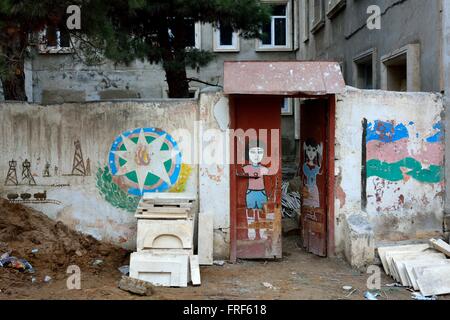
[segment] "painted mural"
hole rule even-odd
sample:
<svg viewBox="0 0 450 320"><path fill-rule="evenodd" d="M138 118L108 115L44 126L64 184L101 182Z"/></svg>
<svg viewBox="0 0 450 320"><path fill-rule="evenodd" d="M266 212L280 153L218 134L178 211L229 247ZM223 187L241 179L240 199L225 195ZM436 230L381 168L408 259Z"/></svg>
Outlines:
<svg viewBox="0 0 450 320"><path fill-rule="evenodd" d="M304 180L303 184L306 190L303 195L303 205L306 207L316 208L320 208L320 201L319 192L317 184L317 176L321 174L321 170L323 154L323 143L318 143L313 139L307 139L304 143L305 161L303 165L302 170L304 176Z"/></svg>
<svg viewBox="0 0 450 320"><path fill-rule="evenodd" d="M402 123L376 121L372 123L368 123L367 132L367 177L378 177L390 181L406 181L410 179L414 179L422 183L439 183L443 178L443 135L441 129L441 123L438 123L433 126L434 133L429 136L422 137L420 133L416 132L414 122L410 122L406 125Z"/></svg>
<svg viewBox="0 0 450 320"><path fill-rule="evenodd" d="M97 180L97 187L105 200L114 206L134 213L143 194L149 192L185 192L187 182L192 171L192 167L182 163L182 156L177 143L170 134L160 129L154 128L137 128L125 132L116 137L110 149L108 166L99 169L96 176Z"/></svg>
<svg viewBox="0 0 450 320"><path fill-rule="evenodd" d="M436 123L427 130L418 129L414 122L400 123L393 121L382 121L378 120L367 124L366 143L366 154L367 198L369 206L379 212L383 211L394 212L413 209L414 207L426 205L432 200L442 187L443 179L444 145L441 123ZM429 193L417 193L422 188L426 188Z"/></svg>
<svg viewBox="0 0 450 320"><path fill-rule="evenodd" d="M245 195L245 202L246 234L238 237L238 239L245 240L267 240L272 232L275 213L267 209L266 204L275 201L268 194L268 190L272 190L273 186L266 187L265 177L269 175L269 169L265 166L261 164L265 154L265 145L260 140L249 144L247 152L247 157L249 164L243 165L241 170L248 179L247 187Z"/></svg>

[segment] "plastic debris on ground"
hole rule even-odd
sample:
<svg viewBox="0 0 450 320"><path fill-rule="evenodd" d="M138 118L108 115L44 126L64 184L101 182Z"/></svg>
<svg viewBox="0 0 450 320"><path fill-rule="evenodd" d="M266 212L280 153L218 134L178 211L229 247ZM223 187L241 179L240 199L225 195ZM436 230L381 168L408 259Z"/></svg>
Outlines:
<svg viewBox="0 0 450 320"><path fill-rule="evenodd" d="M411 297L415 300L437 300L437 297L436 296L426 297L419 293L415 292L413 292Z"/></svg>
<svg viewBox="0 0 450 320"><path fill-rule="evenodd" d="M50 282L52 279L50 276L45 276L44 281L46 283Z"/></svg>
<svg viewBox="0 0 450 320"><path fill-rule="evenodd" d="M378 300L377 297L381 295L378 293L374 294L368 291L367 290L364 294L365 299L370 300Z"/></svg>
<svg viewBox="0 0 450 320"><path fill-rule="evenodd" d="M102 265L104 261L100 259L96 259L92 264L94 266L98 266Z"/></svg>
<svg viewBox="0 0 450 320"><path fill-rule="evenodd" d="M226 263L222 260L215 260L214 259L213 264L218 266L222 266Z"/></svg>
<svg viewBox="0 0 450 320"><path fill-rule="evenodd" d="M34 270L32 266L27 260L18 258L13 256L9 256L9 253L5 254L3 254L0 260L0 267L16 269L22 272L28 271L26 272L34 273Z"/></svg>
<svg viewBox="0 0 450 320"><path fill-rule="evenodd" d="M262 284L265 288L270 289L277 290L277 288L270 283L266 282L263 282Z"/></svg>
<svg viewBox="0 0 450 320"><path fill-rule="evenodd" d="M348 291L352 290L354 288L351 286L343 286L343 290Z"/></svg>
<svg viewBox="0 0 450 320"><path fill-rule="evenodd" d="M118 270L124 275L128 275L129 273L129 266L127 265L125 265L118 268Z"/></svg>
<svg viewBox="0 0 450 320"><path fill-rule="evenodd" d="M35 254L38 253L39 250L37 249L33 249L32 248L31 253Z"/></svg>

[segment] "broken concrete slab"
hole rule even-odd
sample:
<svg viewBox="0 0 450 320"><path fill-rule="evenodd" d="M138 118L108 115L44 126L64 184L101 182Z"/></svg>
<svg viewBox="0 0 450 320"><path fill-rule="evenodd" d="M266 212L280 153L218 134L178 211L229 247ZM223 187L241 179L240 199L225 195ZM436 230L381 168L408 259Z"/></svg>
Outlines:
<svg viewBox="0 0 450 320"><path fill-rule="evenodd" d="M194 224L193 219L167 220L157 220L138 219L137 236L137 251L149 249L189 249L193 248L193 240Z"/></svg>
<svg viewBox="0 0 450 320"><path fill-rule="evenodd" d="M444 241L440 239L431 239L430 242L431 245L437 250L443 253L448 257L450 257L450 245Z"/></svg>
<svg viewBox="0 0 450 320"><path fill-rule="evenodd" d="M187 287L189 268L188 260L189 256L189 252L175 254L161 253L157 253L142 251L132 253L130 257L130 277L146 281L151 283L156 286L177 287Z"/></svg>
<svg viewBox="0 0 450 320"><path fill-rule="evenodd" d="M344 226L346 232L347 238L345 242L345 250L344 252L347 259L353 268L361 268L373 263L375 256L375 242L373 230L367 216L362 213L355 213L346 218Z"/></svg>
<svg viewBox="0 0 450 320"><path fill-rule="evenodd" d="M414 260L405 262L405 268L408 281L413 289L415 290L419 290L417 283L417 280L415 274L417 273L413 270L415 269L424 268L434 266L444 265L446 264L450 265L450 260L446 259L430 258L426 259L420 260Z"/></svg>
<svg viewBox="0 0 450 320"><path fill-rule="evenodd" d="M378 247L377 251L383 266L384 270L387 275L390 275L389 271L389 267L386 258L386 254L387 252L400 251L423 251L430 248L430 244L411 244L413 245L392 246L384 246Z"/></svg>
<svg viewBox="0 0 450 320"><path fill-rule="evenodd" d="M408 282L408 277L406 273L405 262L412 261L430 261L433 259L441 260L439 259L445 259L445 257L442 253L434 252L428 252L426 251L422 254L420 253L416 255L410 254L412 255L406 255L398 257L393 257L393 264L395 269L395 273L399 276L398 282L399 281L405 286L412 286L412 283Z"/></svg>
<svg viewBox="0 0 450 320"><path fill-rule="evenodd" d="M198 218L199 219L198 224L198 251L199 261L200 265L213 265L213 252L214 238L213 215L206 212L200 212Z"/></svg>
<svg viewBox="0 0 450 320"><path fill-rule="evenodd" d="M425 296L441 295L450 293L450 266L446 265L441 266L436 266L424 268L423 273L417 280L418 286L422 295Z"/></svg>
<svg viewBox="0 0 450 320"><path fill-rule="evenodd" d="M122 276L121 280L119 281L118 286L121 289L125 291L131 292L131 293L143 296L149 296L153 294L154 290L153 285L148 282L126 276Z"/></svg>
<svg viewBox="0 0 450 320"><path fill-rule="evenodd" d="M190 271L191 281L194 286L201 285L200 269L199 264L199 256L197 255L191 255L189 259L190 265Z"/></svg>

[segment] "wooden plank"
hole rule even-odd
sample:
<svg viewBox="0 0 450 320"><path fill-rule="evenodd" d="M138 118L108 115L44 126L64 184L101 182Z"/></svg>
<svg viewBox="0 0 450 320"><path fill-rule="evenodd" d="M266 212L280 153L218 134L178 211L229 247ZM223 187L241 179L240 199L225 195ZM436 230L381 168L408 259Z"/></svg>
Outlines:
<svg viewBox="0 0 450 320"><path fill-rule="evenodd" d="M450 294L450 266L445 265L443 266L436 266L425 268L422 276L418 277L417 281L420 291L423 296L430 296L437 295Z"/></svg>
<svg viewBox="0 0 450 320"><path fill-rule="evenodd" d="M389 271L389 267L387 263L386 257L386 253L388 252L399 251L423 251L429 248L431 246L428 244L414 244L416 245L412 245L392 246L378 247L378 253L384 269L387 275L390 275Z"/></svg>
<svg viewBox="0 0 450 320"><path fill-rule="evenodd" d="M440 239L436 240L437 239L431 239L430 242L433 247L437 250L443 253L448 257L450 257L450 245L444 241Z"/></svg>
<svg viewBox="0 0 450 320"><path fill-rule="evenodd" d="M194 286L201 285L200 269L199 264L199 259L198 255L191 255L190 258L190 271L191 279L192 283Z"/></svg>
<svg viewBox="0 0 450 320"><path fill-rule="evenodd" d="M213 224L213 215L209 213L201 212L198 217L198 251L199 261L200 265L213 265L213 239L214 235Z"/></svg>

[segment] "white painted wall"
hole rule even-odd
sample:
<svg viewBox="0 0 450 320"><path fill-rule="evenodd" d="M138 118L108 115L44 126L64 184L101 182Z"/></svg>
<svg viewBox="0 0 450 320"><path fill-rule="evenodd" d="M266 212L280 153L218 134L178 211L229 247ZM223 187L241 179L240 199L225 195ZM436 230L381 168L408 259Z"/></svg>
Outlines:
<svg viewBox="0 0 450 320"><path fill-rule="evenodd" d="M411 158L421 158L422 168L427 169L432 162L439 161L442 166L444 159L444 142L432 146L424 140L439 132L432 126L442 120L443 104L441 95L430 93L401 93L381 91L365 91L348 88L347 92L337 97L336 116L336 153L335 174L340 184L336 184L335 219L336 243L337 252L342 252L347 238L344 229L344 222L349 215L359 213L366 215L374 231L375 242L417 239L425 239L442 233L444 179L443 174L439 183L425 183L409 177L406 168L402 168L404 179L400 181L391 181L375 177L367 177L367 207L362 207L361 195L362 189L361 184L363 121L364 117L371 124L377 120L391 121L395 124L405 124L410 137L405 140L407 151ZM401 150L396 150L390 155L383 154L379 157L397 157L401 155Z"/></svg>

